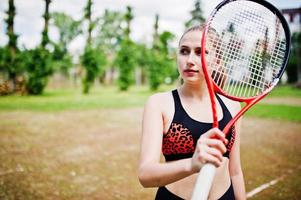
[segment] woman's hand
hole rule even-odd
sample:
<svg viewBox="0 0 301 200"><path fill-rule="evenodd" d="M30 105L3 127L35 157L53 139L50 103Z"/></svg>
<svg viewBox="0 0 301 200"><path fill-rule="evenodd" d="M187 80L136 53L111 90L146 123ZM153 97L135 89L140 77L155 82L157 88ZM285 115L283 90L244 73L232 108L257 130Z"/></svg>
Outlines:
<svg viewBox="0 0 301 200"><path fill-rule="evenodd" d="M192 171L196 172L200 172L199 171L205 163L211 163L218 167L221 165L223 159L223 155L226 151L227 150L225 145L229 142L228 141L225 137L225 134L217 128L214 128L201 135L202 136L198 139L194 154L193 155L191 163L191 167Z"/></svg>

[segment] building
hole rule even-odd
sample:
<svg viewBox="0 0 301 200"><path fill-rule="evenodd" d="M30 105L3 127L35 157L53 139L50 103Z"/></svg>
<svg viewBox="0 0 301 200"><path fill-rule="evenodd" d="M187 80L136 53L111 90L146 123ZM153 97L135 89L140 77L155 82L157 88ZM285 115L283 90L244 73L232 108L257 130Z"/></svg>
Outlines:
<svg viewBox="0 0 301 200"><path fill-rule="evenodd" d="M281 11L284 16L289 24L291 32L301 32L301 6L300 8L296 8L282 9Z"/></svg>

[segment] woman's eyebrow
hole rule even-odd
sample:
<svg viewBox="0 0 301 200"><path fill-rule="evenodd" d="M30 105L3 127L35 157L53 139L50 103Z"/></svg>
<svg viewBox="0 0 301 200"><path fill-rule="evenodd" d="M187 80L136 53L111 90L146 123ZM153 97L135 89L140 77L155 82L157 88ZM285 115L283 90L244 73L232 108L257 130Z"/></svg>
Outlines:
<svg viewBox="0 0 301 200"><path fill-rule="evenodd" d="M189 47L185 45L181 45L180 48L189 48Z"/></svg>

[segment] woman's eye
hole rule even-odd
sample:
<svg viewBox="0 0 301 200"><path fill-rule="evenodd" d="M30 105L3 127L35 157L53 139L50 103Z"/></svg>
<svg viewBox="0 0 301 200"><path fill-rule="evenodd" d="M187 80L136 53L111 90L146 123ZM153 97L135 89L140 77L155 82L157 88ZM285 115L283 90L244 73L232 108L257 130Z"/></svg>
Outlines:
<svg viewBox="0 0 301 200"><path fill-rule="evenodd" d="M199 56L201 55L201 49L200 48L195 50L195 54Z"/></svg>
<svg viewBox="0 0 301 200"><path fill-rule="evenodd" d="M191 52L187 49L181 49L180 52L180 54L185 55L187 55Z"/></svg>
<svg viewBox="0 0 301 200"><path fill-rule="evenodd" d="M196 48L195 53L196 55L200 56L202 52L201 48L197 49ZM209 54L209 51L207 50L205 50L205 54Z"/></svg>

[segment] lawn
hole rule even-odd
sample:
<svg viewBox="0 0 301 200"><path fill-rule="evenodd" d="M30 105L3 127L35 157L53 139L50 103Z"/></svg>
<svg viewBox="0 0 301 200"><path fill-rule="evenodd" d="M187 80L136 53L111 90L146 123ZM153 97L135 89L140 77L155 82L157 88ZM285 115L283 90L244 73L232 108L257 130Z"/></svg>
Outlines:
<svg viewBox="0 0 301 200"><path fill-rule="evenodd" d="M154 93L145 87L132 87L129 92L124 92L118 91L118 89L114 87L99 87L92 90L90 95L83 95L79 89L74 89L48 90L41 96L8 96L0 97L0 112L7 111L25 110L30 111L53 112L71 110L88 110L95 109L114 108L116 109L123 108L142 107L148 97ZM246 116L259 117L285 120L292 121L301 121L301 106L289 105L284 105L281 103L268 105L264 103L257 105L245 114ZM270 94L266 97L268 99L287 97L285 98L293 98L301 102L301 90L299 90L289 86L283 86L277 88ZM170 90L173 86L165 86L159 91L165 91Z"/></svg>

